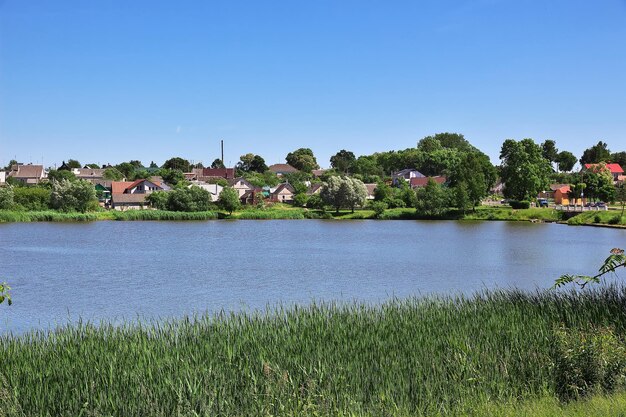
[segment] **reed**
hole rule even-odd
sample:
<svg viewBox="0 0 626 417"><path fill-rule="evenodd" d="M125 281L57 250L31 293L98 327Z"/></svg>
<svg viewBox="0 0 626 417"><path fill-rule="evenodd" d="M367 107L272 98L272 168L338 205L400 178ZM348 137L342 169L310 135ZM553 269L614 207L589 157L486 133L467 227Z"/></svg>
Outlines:
<svg viewBox="0 0 626 417"><path fill-rule="evenodd" d="M0 340L0 406L0 415L110 415L193 416L364 415L368 416L447 415L470 412L488 404L507 404L555 396L555 333L565 328L611 327L618 336L626 333L626 289L619 287L607 287L587 292L535 292L505 291L485 292L472 297L434 297L393 300L381 305L316 303L306 306L278 307L259 312L223 313L212 316L196 316L174 321L114 325L82 323L48 332L34 332L19 336L4 335Z"/></svg>

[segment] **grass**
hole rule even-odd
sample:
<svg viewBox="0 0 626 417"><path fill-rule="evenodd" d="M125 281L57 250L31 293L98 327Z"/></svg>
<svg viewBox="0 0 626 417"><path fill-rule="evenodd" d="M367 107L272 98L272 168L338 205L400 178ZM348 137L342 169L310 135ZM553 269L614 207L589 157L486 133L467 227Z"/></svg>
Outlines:
<svg viewBox="0 0 626 417"><path fill-rule="evenodd" d="M599 224L622 225L626 225L626 215L621 217L621 211L605 211L590 211L581 213L567 220L568 225L584 225Z"/></svg>
<svg viewBox="0 0 626 417"><path fill-rule="evenodd" d="M606 287L586 292L489 292L470 297L436 297L396 300L377 306L358 304L314 304L304 307L278 308L256 313L221 314L145 324L131 323L121 326L83 324L61 328L49 333L39 332L0 338L0 415L191 416L316 416L323 415L356 416L484 415L484 410L504 410L539 401L548 410L564 406L553 401L559 381L554 372L558 363L555 333L561 329L592 329L597 326L613 329L620 341L626 333L626 288Z"/></svg>

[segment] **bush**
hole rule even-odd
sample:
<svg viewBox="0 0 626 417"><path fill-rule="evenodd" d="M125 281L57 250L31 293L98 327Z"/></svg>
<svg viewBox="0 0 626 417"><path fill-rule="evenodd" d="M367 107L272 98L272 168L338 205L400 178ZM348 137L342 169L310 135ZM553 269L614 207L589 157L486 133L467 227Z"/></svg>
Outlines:
<svg viewBox="0 0 626 417"><path fill-rule="evenodd" d="M48 210L50 207L51 197L51 193L50 189L39 187L14 187L13 190L14 200L15 204L24 209L30 211L35 211Z"/></svg>
<svg viewBox="0 0 626 417"><path fill-rule="evenodd" d="M594 223L600 223L601 221L601 216L597 214L594 217Z"/></svg>
<svg viewBox="0 0 626 417"><path fill-rule="evenodd" d="M525 200L519 201L515 200L511 200L509 204L514 209L529 209L530 207L530 202Z"/></svg>
<svg viewBox="0 0 626 417"><path fill-rule="evenodd" d="M599 328L579 329L570 329L562 328L555 331L554 374L555 390L560 399L565 401L579 398L594 394L607 394L625 386L626 376L626 348L622 342L608 326Z"/></svg>
<svg viewBox="0 0 626 417"><path fill-rule="evenodd" d="M615 215L608 220L608 224L615 225L620 224L621 220L621 216L617 215Z"/></svg>
<svg viewBox="0 0 626 417"><path fill-rule="evenodd" d="M369 205L374 212L374 217L379 218L380 218L387 208L387 204L385 202L379 201L375 201L377 202L373 202Z"/></svg>

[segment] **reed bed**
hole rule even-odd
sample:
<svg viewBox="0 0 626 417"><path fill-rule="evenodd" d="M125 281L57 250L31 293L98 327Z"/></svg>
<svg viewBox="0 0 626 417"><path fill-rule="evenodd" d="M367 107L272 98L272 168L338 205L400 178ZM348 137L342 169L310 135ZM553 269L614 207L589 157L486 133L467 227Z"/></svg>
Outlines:
<svg viewBox="0 0 626 417"><path fill-rule="evenodd" d="M18 211L0 210L0 223L7 222L39 222L43 221L52 222L81 222L94 221L99 219L98 213L67 213L49 210L50 211Z"/></svg>
<svg viewBox="0 0 626 417"><path fill-rule="evenodd" d="M155 220L177 221L198 220L196 221L218 219L218 213L213 211L191 212L180 212L156 210L130 210L126 211L110 211L113 220L130 221L148 221Z"/></svg>
<svg viewBox="0 0 626 417"><path fill-rule="evenodd" d="M364 415L368 416L443 415L471 412L489 403L511 404L555 394L555 329L608 326L621 336L626 330L626 289L619 287L608 287L588 292L485 292L472 297L435 297L395 300L376 306L361 304L312 304L305 307L277 307L263 311L191 317L176 321L128 324L120 326L83 323L51 331L0 337L0 415L211 416L273 416Z"/></svg>
<svg viewBox="0 0 626 417"><path fill-rule="evenodd" d="M306 219L302 209L292 209L288 210L284 209L278 210L247 210L235 213L231 216L229 218L244 220L279 220L283 219L288 220L297 220Z"/></svg>

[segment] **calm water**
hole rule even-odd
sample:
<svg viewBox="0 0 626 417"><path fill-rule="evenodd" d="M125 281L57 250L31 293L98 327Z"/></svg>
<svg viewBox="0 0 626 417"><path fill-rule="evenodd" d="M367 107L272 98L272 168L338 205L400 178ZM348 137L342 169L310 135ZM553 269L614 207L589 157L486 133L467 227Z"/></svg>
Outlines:
<svg viewBox="0 0 626 417"><path fill-rule="evenodd" d="M119 321L125 319L175 317L191 313L263 308L267 305L305 303L315 300L355 300L378 303L395 296L402 297L435 293L468 293L487 288L547 288L562 273L593 273L612 247L625 245L626 231L601 228L573 227L551 224L488 222L322 221L302 221L116 222L99 222L84 224L35 223L31 224L0 224L0 280L8 281L13 288L14 306L0 308L0 332L23 332L30 329L43 329L79 319Z"/></svg>

